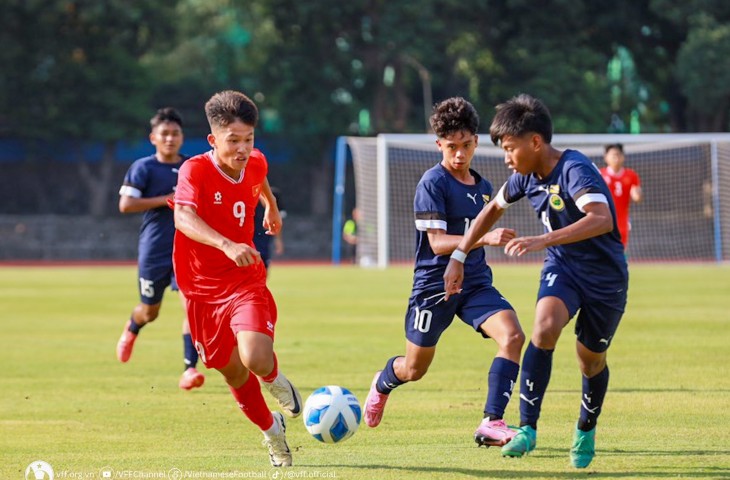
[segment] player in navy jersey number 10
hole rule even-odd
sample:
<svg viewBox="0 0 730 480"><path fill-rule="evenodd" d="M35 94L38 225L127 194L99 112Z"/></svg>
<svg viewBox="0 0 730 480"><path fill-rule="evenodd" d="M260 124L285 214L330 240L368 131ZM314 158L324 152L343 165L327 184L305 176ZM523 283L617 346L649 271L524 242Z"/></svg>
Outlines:
<svg viewBox="0 0 730 480"><path fill-rule="evenodd" d="M514 310L492 284L492 272L485 259L484 245L502 246L515 236L514 230L501 228L481 234L460 257L470 275L460 291L446 302L443 286L443 275L450 256L462 239L470 224L493 195L491 184L470 167L478 142L479 117L473 106L462 98L450 98L436 105L430 121L437 138L436 143L442 155L442 161L425 172L416 188L414 207L417 240L413 287L405 317L406 355L389 358L382 371L376 372L365 404L364 419L368 426L375 427L380 423L386 402L394 389L404 383L421 379L427 371L434 357L439 338L457 316L484 338L493 338L497 345L497 353L489 371L487 383L488 390L483 417L473 437L478 445L505 445L515 433L504 423L503 416L518 376L520 355L525 338Z"/></svg>
<svg viewBox="0 0 730 480"><path fill-rule="evenodd" d="M144 212L138 247L138 284L140 303L134 307L130 318L126 323L117 345L117 358L122 362L128 361L141 328L158 317L164 292L167 287L178 290L173 271L172 255L175 230L173 212L168 206L167 200L172 199L177 182L179 169L187 158L179 153L183 141L182 118L176 110L168 107L160 109L151 119L150 141L156 148L155 154L135 161L126 174L120 191L119 210L123 213L135 213ZM202 386L205 378L196 368L198 356L191 339L187 318L184 318L182 327L184 351L184 370L179 382L180 388L187 390ZM180 293L180 298L184 307L184 296Z"/></svg>
<svg viewBox="0 0 730 480"><path fill-rule="evenodd" d="M532 336L523 357L520 390L521 426L516 436L502 448L503 455L520 457L536 447L537 423L550 376L553 352L562 330L576 313L576 349L583 380L579 417L570 454L571 463L578 468L587 468L595 454L595 427L608 386L609 374L605 356L624 311L627 297L628 273L611 195L596 166L581 153L573 150L560 151L552 146L552 121L548 110L540 101L528 95L520 95L498 106L490 130L491 140L505 151L505 162L514 172L495 197L477 217L452 256L443 279L448 295L456 294L470 276L461 256L479 242L480 238L502 215L505 209L523 197L527 197L544 225L545 233L539 236L513 238L505 247L505 254L519 256L532 251L547 250L541 277Z"/></svg>

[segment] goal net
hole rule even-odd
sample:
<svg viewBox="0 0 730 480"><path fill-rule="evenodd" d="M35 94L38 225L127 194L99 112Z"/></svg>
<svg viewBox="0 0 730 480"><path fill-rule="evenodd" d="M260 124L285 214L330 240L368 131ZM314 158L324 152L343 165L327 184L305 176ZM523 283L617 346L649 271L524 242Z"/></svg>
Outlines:
<svg viewBox="0 0 730 480"><path fill-rule="evenodd" d="M642 202L631 206L631 233L628 253L631 261L717 261L730 260L730 134L678 134L624 135L597 134L593 135L555 135L551 143L559 149L572 148L582 151L599 167L603 167L604 144L623 143L626 157L625 166L633 169L640 175L644 197ZM413 262L415 246L413 199L417 183L424 172L442 159L433 135L382 134L376 137L347 137L347 143L352 153L356 204L360 213L357 256L360 265L385 267L391 262ZM471 167L491 182L496 192L511 174L504 164L504 153L490 144L478 148ZM523 199L508 210L496 226L515 228L520 236L541 234L544 228L527 200ZM539 261L545 256L543 251L516 258L505 256L501 248L486 247L488 262L514 262ZM481 134L482 145L489 143L489 135Z"/></svg>

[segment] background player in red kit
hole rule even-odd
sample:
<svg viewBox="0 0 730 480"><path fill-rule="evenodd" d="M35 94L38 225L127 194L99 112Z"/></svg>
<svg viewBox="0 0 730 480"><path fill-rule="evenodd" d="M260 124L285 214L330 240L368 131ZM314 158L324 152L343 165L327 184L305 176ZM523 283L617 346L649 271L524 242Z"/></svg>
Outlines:
<svg viewBox="0 0 730 480"><path fill-rule="evenodd" d="M244 414L263 431L272 466L290 466L293 460L286 441L284 417L278 412L271 412L264 401L259 382L272 394L287 415L294 417L301 413L301 398L297 390L279 370L273 344L277 312L274 300L266 285L266 271L259 253L253 246L254 213L261 194L266 205L264 224L271 234L279 233L281 226L281 217L266 177L268 168L265 156L254 148L254 131L258 118L257 107L246 95L235 91L223 91L212 96L204 107L211 131L207 139L213 150L187 160L180 169L175 198L175 237L173 259L178 284L185 297L192 337L201 359L206 366L220 371Z"/></svg>
<svg viewBox="0 0 730 480"><path fill-rule="evenodd" d="M608 165L600 170L602 177L607 184L614 200L618 227L625 250L628 245L629 233L631 228L629 212L631 200L639 204L643 197L638 174L634 170L624 167L625 158L622 144L611 144L605 146L604 162Z"/></svg>

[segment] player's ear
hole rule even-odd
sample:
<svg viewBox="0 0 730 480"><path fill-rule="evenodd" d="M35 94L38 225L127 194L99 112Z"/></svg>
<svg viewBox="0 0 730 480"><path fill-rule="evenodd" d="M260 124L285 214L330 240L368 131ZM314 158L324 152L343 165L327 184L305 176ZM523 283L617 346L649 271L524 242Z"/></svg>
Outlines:
<svg viewBox="0 0 730 480"><path fill-rule="evenodd" d="M536 133L533 133L531 137L530 142L532 147L534 151L540 150L544 142L542 136Z"/></svg>
<svg viewBox="0 0 730 480"><path fill-rule="evenodd" d="M207 135L207 140L209 144L212 148L215 148L215 136L211 133Z"/></svg>

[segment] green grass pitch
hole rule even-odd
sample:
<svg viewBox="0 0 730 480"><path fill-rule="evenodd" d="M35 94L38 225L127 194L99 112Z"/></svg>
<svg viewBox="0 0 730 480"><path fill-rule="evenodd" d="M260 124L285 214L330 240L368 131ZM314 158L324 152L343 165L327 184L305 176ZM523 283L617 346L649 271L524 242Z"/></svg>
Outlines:
<svg viewBox="0 0 730 480"><path fill-rule="evenodd" d="M555 354L552 379L543 406L536 451L522 459L502 458L497 448L477 448L472 438L484 404L486 375L496 348L457 320L442 338L432 368L423 380L400 388L391 397L382 424L375 430L362 425L354 437L340 445L322 445L307 434L300 419L289 420L288 436L296 465L283 477L270 468L260 434L239 411L217 371L206 371L206 385L198 391L182 392L176 385L182 369L180 328L182 309L175 295L168 292L159 320L143 329L129 364L117 363L114 351L119 332L137 300L135 267L0 267L0 480L21 480L30 462L43 459L54 467L56 478L101 478L104 467L115 478L334 478L342 479L581 478L730 478L730 267L711 265L632 265L628 308L608 355L612 380L598 428L596 459L585 472L569 466L568 452L579 407L580 378L575 357L572 323L564 331ZM390 356L404 352L403 320L412 272L407 266L380 271L345 267L279 265L274 262L269 283L280 307L276 344L282 370L297 384L305 397L317 387L334 383L351 389L363 403L373 374ZM514 305L529 338L540 265L516 266L498 265L494 267L496 285ZM506 414L507 423L518 423L518 400L515 394Z"/></svg>

